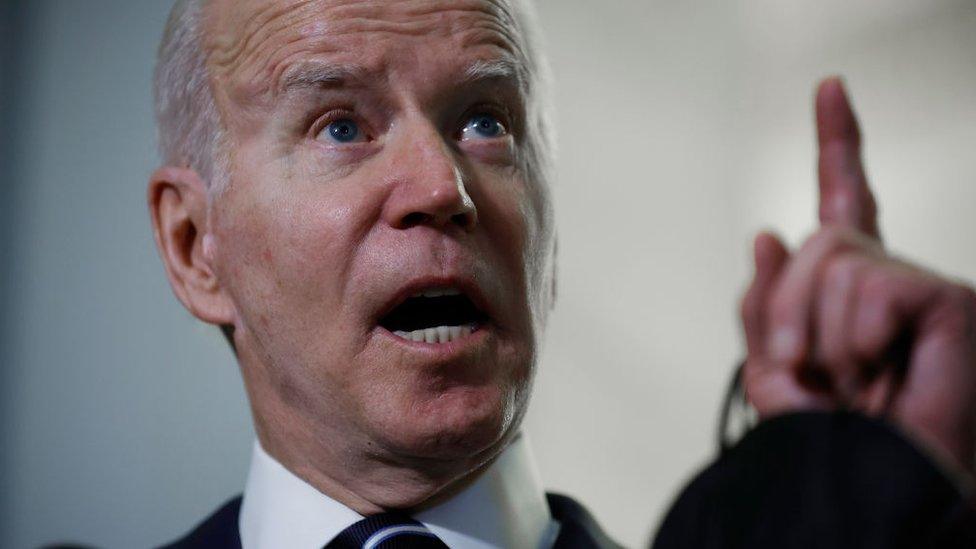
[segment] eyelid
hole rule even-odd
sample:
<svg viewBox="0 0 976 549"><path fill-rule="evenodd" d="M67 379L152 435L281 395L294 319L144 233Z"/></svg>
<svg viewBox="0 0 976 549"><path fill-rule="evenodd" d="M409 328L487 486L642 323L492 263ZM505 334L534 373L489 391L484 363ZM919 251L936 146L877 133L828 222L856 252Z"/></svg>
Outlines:
<svg viewBox="0 0 976 549"><path fill-rule="evenodd" d="M316 140L318 137L330 124L339 120L350 120L356 123L367 141L371 141L375 138L372 130L368 124L352 110L347 108L335 108L327 111L323 114L319 115L311 124L308 131L310 139Z"/></svg>
<svg viewBox="0 0 976 549"><path fill-rule="evenodd" d="M507 128L511 128L511 114L509 109L505 106L494 103L478 103L467 109L463 117L465 121L478 114L489 114L496 117Z"/></svg>
<svg viewBox="0 0 976 549"><path fill-rule="evenodd" d="M497 118L499 123L503 126L505 133L496 138L501 138L513 135L514 127L510 110L504 106L492 103L478 103L465 110L458 128L456 132L456 138L460 139L464 129L472 118L478 115L487 114Z"/></svg>

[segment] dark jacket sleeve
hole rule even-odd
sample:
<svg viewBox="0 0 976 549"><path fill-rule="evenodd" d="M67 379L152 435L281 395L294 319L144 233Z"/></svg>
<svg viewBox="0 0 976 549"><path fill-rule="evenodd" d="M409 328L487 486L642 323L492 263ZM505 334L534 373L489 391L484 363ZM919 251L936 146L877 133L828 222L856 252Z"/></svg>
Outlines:
<svg viewBox="0 0 976 549"><path fill-rule="evenodd" d="M936 547L976 549L976 511L960 489L920 451L886 423L852 413L803 413L782 416L763 422L706 469L684 489L665 518L653 543L653 549L804 548L831 548L888 549Z"/></svg>

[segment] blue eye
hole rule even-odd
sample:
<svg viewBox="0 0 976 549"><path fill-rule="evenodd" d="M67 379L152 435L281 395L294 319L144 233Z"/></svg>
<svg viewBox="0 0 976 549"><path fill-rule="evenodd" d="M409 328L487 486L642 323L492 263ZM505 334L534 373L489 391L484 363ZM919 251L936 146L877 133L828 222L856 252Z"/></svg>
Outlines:
<svg viewBox="0 0 976 549"><path fill-rule="evenodd" d="M478 139L489 139L499 137L507 134L506 128L496 117L489 114L477 114L468 119L461 132L461 140Z"/></svg>
<svg viewBox="0 0 976 549"><path fill-rule="evenodd" d="M361 132L358 126L354 121L347 119L342 119L331 122L325 129L331 138L336 141L342 143L348 143L353 142L360 138Z"/></svg>

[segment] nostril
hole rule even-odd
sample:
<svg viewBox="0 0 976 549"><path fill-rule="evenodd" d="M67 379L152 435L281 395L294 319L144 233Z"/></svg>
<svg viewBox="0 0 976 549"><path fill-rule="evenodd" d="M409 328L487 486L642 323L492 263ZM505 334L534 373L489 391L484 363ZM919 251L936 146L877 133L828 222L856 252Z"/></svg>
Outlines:
<svg viewBox="0 0 976 549"><path fill-rule="evenodd" d="M451 216L451 222L458 226L466 229L469 228L472 223L472 219L471 216L465 213L461 213Z"/></svg>
<svg viewBox="0 0 976 549"><path fill-rule="evenodd" d="M420 212L411 212L402 218L401 223L401 228L409 228L427 223L432 219L431 215Z"/></svg>

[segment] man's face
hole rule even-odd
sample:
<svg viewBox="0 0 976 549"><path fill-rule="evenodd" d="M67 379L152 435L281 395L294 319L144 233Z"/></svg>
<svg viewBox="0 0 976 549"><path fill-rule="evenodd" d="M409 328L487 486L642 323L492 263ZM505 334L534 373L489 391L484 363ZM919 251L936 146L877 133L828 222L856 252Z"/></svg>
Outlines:
<svg viewBox="0 0 976 549"><path fill-rule="evenodd" d="M234 310L235 339L252 399L279 402L264 428L282 428L296 417L362 443L382 455L448 458L470 456L497 446L518 424L525 407L533 375L538 331L542 328L550 290L551 225L546 192L531 170L524 50L509 9L502 2L413 0L382 2L319 0L304 1L222 0L213 5L210 63L218 104L227 129L230 181L213 205L210 220L213 266ZM253 403L260 417L264 402Z"/></svg>

